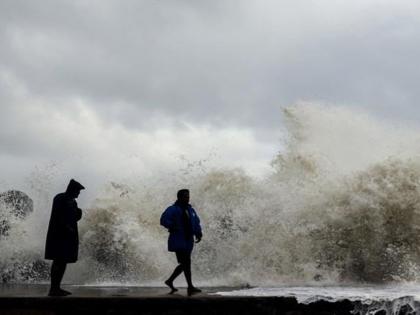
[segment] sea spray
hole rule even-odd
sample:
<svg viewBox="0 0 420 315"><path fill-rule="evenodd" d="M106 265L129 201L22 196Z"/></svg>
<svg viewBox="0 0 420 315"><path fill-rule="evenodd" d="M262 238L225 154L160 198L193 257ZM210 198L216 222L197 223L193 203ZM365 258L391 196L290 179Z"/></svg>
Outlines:
<svg viewBox="0 0 420 315"><path fill-rule="evenodd" d="M176 264L175 257L166 251L167 232L159 225L159 217L165 207L174 202L177 189L186 187L191 189L191 200L202 220L204 238L194 251L194 279L202 284L221 285L266 285L300 283L328 283L404 281L418 281L420 267L419 228L420 168L418 155L419 149L416 130L393 126L374 119L364 112L342 107L303 104L290 107L284 111L284 123L287 129L282 149L272 162L272 172L263 178L250 177L244 169L208 169L200 163L193 163L181 170L170 174L158 173L152 178L137 178L105 184L103 190L89 206L85 207L83 217L79 224L80 240L80 259L66 275L66 282L85 284L121 283L138 285L160 283ZM31 268L31 263L42 261L45 232L54 185L60 173L55 169L42 176L42 170L33 178L35 211L27 219L16 222L14 234L0 239L2 274L10 274L7 281L47 281L46 268ZM22 276L29 267L31 276ZM36 185L38 177L43 185Z"/></svg>

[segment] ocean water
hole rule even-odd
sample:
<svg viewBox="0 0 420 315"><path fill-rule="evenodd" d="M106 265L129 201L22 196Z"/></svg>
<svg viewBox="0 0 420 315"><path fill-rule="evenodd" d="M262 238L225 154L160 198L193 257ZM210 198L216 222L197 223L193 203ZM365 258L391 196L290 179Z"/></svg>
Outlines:
<svg viewBox="0 0 420 315"><path fill-rule="evenodd" d="M345 285L326 286L297 286L275 287L261 287L228 291L222 291L215 293L224 296L252 296L265 297L269 296L288 297L295 297L299 303L310 304L321 300L325 301L334 302L346 299L354 302L355 307L354 312L361 314L375 314L382 311L389 315L398 314L416 314L420 313L420 286L416 284L363 285Z"/></svg>
<svg viewBox="0 0 420 315"><path fill-rule="evenodd" d="M391 301L401 299L420 302L420 286L413 284L394 284L390 285L360 285L310 286L296 286L274 287L256 287L256 288L220 291L215 294L226 296L274 296L295 297L299 303L303 303L307 304L315 302L319 300L324 300L334 302L344 299L348 299L352 301L361 301L370 304L376 301Z"/></svg>
<svg viewBox="0 0 420 315"><path fill-rule="evenodd" d="M415 291L420 278L420 144L417 130L407 126L398 126L374 118L365 112L341 107L332 107L314 104L300 104L284 110L282 119L286 129L277 155L273 157L270 173L258 178L250 176L245 169L208 169L199 163L193 163L184 169L168 174L157 174L152 178L135 178L125 182L104 183L102 192L86 207L79 225L80 243L79 261L67 270L64 281L68 283L87 285L109 283L137 285L162 282L176 263L174 256L166 251L167 232L159 225L160 215L166 206L174 200L174 192L179 188L190 187L192 203L201 217L204 234L203 240L194 251L193 275L196 284L215 286L261 286L265 289L244 292L280 294L291 287L271 289L266 287L293 286L303 299L318 295L319 286L324 286L331 296L351 294L368 287L355 287L355 292L345 285L349 283L392 284L387 294L403 283L410 283ZM13 217L6 205L0 205L1 218L8 221L11 227L7 235L0 236L0 269L2 281L17 283L36 283L48 281L49 264L43 260L46 230L49 217L56 170L46 168L31 175L29 189L26 193L34 199L34 212L24 219Z"/></svg>

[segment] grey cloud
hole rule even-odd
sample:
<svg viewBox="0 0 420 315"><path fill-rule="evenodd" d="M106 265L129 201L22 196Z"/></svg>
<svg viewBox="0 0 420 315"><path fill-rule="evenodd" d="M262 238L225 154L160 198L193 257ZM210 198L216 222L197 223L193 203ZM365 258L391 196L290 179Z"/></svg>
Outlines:
<svg viewBox="0 0 420 315"><path fill-rule="evenodd" d="M0 5L2 26L1 39L1 68L12 73L22 81L31 93L56 100L56 106L62 105L59 99L80 98L88 100L105 119L122 123L132 128L145 128L144 117L167 115L182 120L226 126L249 126L262 133L279 126L280 107L301 99L316 100L364 106L381 115L396 114L405 119L419 116L415 104L420 96L415 82L419 82L419 72L415 66L420 48L419 6L410 1L355 1L350 4L333 4L329 1L309 2L303 1L41 1L3 1Z"/></svg>

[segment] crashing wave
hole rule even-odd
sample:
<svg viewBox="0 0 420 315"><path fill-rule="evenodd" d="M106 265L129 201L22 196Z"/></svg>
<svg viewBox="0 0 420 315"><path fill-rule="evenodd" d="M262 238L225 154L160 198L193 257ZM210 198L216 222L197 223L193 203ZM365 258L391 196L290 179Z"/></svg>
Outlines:
<svg viewBox="0 0 420 315"><path fill-rule="evenodd" d="M152 178L139 178L136 185L112 182L105 186L102 193L84 212L80 225L80 261L71 267L67 281L78 283L94 283L113 282L141 284L159 282L175 264L174 257L166 252L166 232L159 225L160 213L173 200L177 188L190 187L193 203L203 221L204 239L194 252L194 277L198 282L211 285L265 285L283 283L318 283L418 281L420 262L419 236L420 160L417 154L417 132L402 128L398 129L373 119L363 112L355 112L345 108L303 104L284 110L284 120L287 130L282 151L272 160L272 172L262 179L249 176L244 169L222 169L196 170L192 168L176 175L158 174ZM28 264L42 261L46 222L49 218L50 198L41 204L36 202L34 212L25 219L14 222L9 236L0 239L2 275L8 274L8 281L40 281L48 279L44 266L38 274L24 276L17 270L24 270ZM50 197L50 193L36 191L37 200L44 194Z"/></svg>

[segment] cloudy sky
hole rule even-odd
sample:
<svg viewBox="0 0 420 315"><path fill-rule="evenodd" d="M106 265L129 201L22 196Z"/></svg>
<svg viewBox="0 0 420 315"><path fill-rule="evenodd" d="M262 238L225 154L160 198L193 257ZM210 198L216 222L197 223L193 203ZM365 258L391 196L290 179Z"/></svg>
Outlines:
<svg viewBox="0 0 420 315"><path fill-rule="evenodd" d="M132 173L145 174L182 167L188 162L205 161L212 167L242 167L255 176L267 171L269 161L281 147L282 128L281 109L302 100L363 109L377 117L416 124L420 119L419 98L420 67L420 3L416 0L202 0L150 0L146 1L94 0L45 0L37 1L1 0L0 5L0 165L3 186L21 182L37 169L39 173L54 165L65 175L74 176L85 182L101 182L118 176L125 177Z"/></svg>

